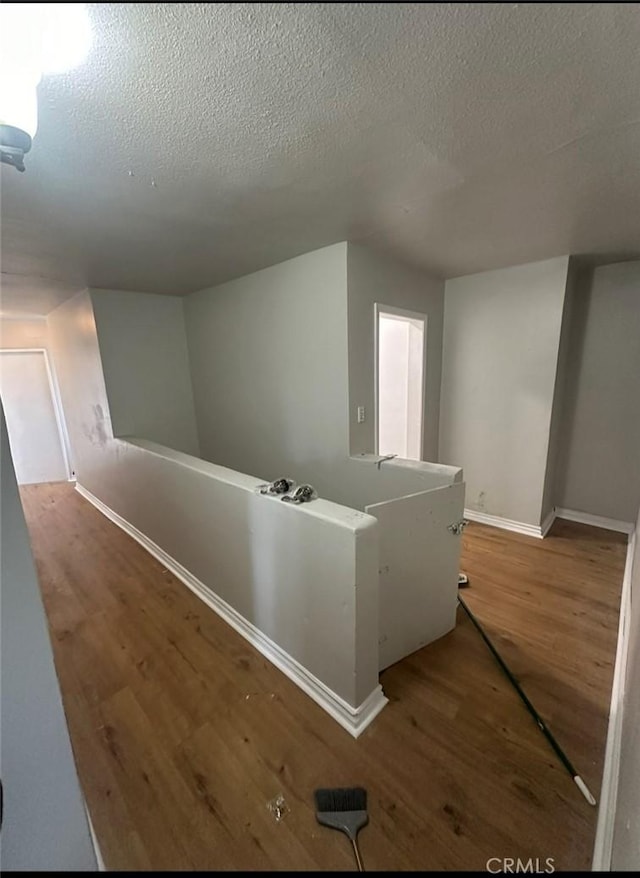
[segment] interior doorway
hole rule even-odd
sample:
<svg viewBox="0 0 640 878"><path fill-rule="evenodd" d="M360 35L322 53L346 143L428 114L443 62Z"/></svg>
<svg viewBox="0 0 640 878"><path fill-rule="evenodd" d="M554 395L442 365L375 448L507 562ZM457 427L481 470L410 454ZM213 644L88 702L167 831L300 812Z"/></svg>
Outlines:
<svg viewBox="0 0 640 878"><path fill-rule="evenodd" d="M58 405L46 350L41 349L0 350L0 393L5 414L10 445L18 484L41 483L70 480L71 472L66 447L62 414Z"/></svg>
<svg viewBox="0 0 640 878"><path fill-rule="evenodd" d="M424 396L426 361L427 318L425 314L395 308L381 304L375 304L376 336L376 452L383 455L394 454L401 458L419 460L423 459L424 411Z"/></svg>

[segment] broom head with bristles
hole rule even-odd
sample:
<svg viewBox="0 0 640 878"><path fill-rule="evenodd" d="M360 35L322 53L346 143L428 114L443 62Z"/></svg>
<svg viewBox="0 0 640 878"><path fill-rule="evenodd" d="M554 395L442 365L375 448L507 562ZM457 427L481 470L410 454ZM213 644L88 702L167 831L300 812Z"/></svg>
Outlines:
<svg viewBox="0 0 640 878"><path fill-rule="evenodd" d="M351 840L355 841L358 831L368 823L367 804L367 793L364 788L348 788L320 789L315 791L316 817L320 824L339 830L347 834Z"/></svg>

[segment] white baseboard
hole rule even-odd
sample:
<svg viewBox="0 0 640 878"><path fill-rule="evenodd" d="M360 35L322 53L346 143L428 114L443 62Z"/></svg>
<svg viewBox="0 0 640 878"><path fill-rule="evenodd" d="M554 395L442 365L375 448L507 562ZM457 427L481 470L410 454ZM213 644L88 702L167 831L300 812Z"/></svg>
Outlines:
<svg viewBox="0 0 640 878"><path fill-rule="evenodd" d="M464 517L472 521L538 538L542 538L546 536L556 518L560 518L588 525L631 535L635 528L634 524L604 517L567 509L555 507L546 517L541 526L536 526L464 508Z"/></svg>
<svg viewBox="0 0 640 878"><path fill-rule="evenodd" d="M634 532L630 537L628 544L622 590L616 656L615 662L601 790L599 800L599 809L591 871L611 871L611 866L620 765L623 717L623 708L631 616L631 579L636 536Z"/></svg>
<svg viewBox="0 0 640 878"><path fill-rule="evenodd" d="M633 523L621 521L591 514L563 508L556 508L555 512L556 517L592 526L623 533L630 535L634 533L635 527Z"/></svg>
<svg viewBox="0 0 640 878"><path fill-rule="evenodd" d="M465 508L464 513L464 518L480 523L541 539L544 535L541 527L518 521L508 519Z"/></svg>
<svg viewBox="0 0 640 878"><path fill-rule="evenodd" d="M557 516L556 508L552 508L542 523L540 528L541 532L541 537L545 537L549 531L555 520Z"/></svg>
<svg viewBox="0 0 640 878"><path fill-rule="evenodd" d="M97 863L98 871L107 871L102 855L88 807L86 801L83 796L83 801L92 843Z"/></svg>
<svg viewBox="0 0 640 878"><path fill-rule="evenodd" d="M144 534L111 509L80 484L76 482L76 490L109 519L134 539L167 568L236 631L297 685L354 737L358 737L388 702L379 684L373 691L357 708L352 707L261 631L246 619Z"/></svg>

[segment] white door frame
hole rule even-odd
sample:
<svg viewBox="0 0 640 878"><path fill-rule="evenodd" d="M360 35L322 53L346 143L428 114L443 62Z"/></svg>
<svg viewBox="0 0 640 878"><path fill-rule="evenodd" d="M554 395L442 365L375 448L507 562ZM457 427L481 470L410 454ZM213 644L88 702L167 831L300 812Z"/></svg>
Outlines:
<svg viewBox="0 0 640 878"><path fill-rule="evenodd" d="M71 464L71 452L70 443L57 383L50 364L47 348L0 348L0 355L32 353L39 353L43 355L54 412L64 462L67 472L67 477L70 482L75 480L73 468Z"/></svg>
<svg viewBox="0 0 640 878"><path fill-rule="evenodd" d="M387 314L411 320L419 320L424 323L423 344L423 399L421 423L420 454L423 461L424 449L425 414L426 404L427 348L428 315L423 313L384 304L376 302L374 306L374 407L375 411L374 420L374 453L379 455L379 318L380 314Z"/></svg>

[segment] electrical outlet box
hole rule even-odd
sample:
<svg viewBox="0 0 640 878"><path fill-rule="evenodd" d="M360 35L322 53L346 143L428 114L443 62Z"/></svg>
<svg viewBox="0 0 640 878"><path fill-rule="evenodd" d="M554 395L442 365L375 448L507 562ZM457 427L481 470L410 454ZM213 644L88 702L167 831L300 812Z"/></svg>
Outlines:
<svg viewBox="0 0 640 878"><path fill-rule="evenodd" d="M357 422L362 424L365 420L365 407L363 406L358 406L357 411Z"/></svg>

